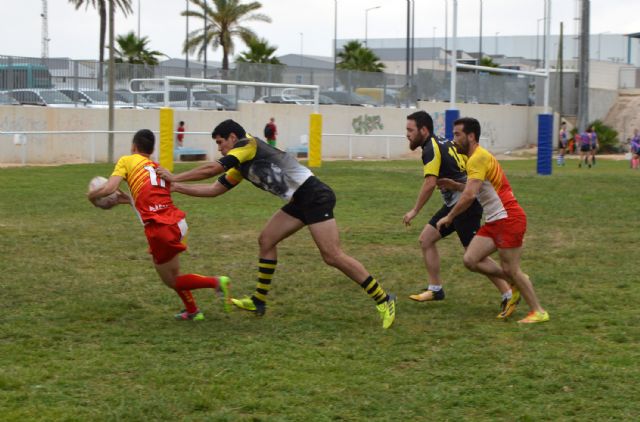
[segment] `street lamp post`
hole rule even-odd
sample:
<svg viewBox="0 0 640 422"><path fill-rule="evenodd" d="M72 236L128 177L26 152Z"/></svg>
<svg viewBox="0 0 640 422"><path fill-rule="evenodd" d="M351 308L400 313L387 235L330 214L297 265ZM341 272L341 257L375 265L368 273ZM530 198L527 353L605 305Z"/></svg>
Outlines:
<svg viewBox="0 0 640 422"><path fill-rule="evenodd" d="M302 68L303 64L303 32L301 32L299 33L300 37L300 65Z"/></svg>
<svg viewBox="0 0 640 422"><path fill-rule="evenodd" d="M335 92L336 88L337 88L336 83L337 61L337 0L334 0L334 41L333 52L334 58L333 81L333 86Z"/></svg>
<svg viewBox="0 0 640 422"><path fill-rule="evenodd" d="M207 4L207 0L204 0L204 9L203 13L204 17L204 78L208 77L207 76L207 49L208 45L207 40L207 11L208 7Z"/></svg>
<svg viewBox="0 0 640 422"><path fill-rule="evenodd" d="M480 0L480 12L479 33L479 42L478 61L478 65L481 65L482 55L482 32L483 12L483 2L484 1Z"/></svg>
<svg viewBox="0 0 640 422"><path fill-rule="evenodd" d="M498 36L500 32L495 32L495 53L497 56L498 52Z"/></svg>
<svg viewBox="0 0 640 422"><path fill-rule="evenodd" d="M137 31L137 35L138 39L140 39L141 33L140 34L141 20L141 0L138 0L138 14Z"/></svg>
<svg viewBox="0 0 640 422"><path fill-rule="evenodd" d="M436 70L435 69L435 58L436 60L435 51L435 43L436 31L437 27L435 26L433 26L432 46L432 52L431 56L432 64L432 71Z"/></svg>
<svg viewBox="0 0 640 422"><path fill-rule="evenodd" d="M544 18L541 18L537 19L537 24L536 43L536 68L539 68L540 64L539 63L539 26L540 22L545 20Z"/></svg>
<svg viewBox="0 0 640 422"><path fill-rule="evenodd" d="M447 56L448 42L448 0L445 0L445 19L444 34L445 38L444 42L445 70L445 74L448 69L448 60Z"/></svg>
<svg viewBox="0 0 640 422"><path fill-rule="evenodd" d="M365 9L365 41L364 43L365 47L369 45L367 45L368 35L368 12L372 10L378 9L382 6L376 6L374 7L373 7Z"/></svg>
<svg viewBox="0 0 640 422"><path fill-rule="evenodd" d="M188 18L189 10L189 0L185 0L186 6L186 14L185 18L186 22L186 29L185 46L187 46L189 41L189 16ZM185 77L189 77L189 63L188 50L189 49L185 48Z"/></svg>

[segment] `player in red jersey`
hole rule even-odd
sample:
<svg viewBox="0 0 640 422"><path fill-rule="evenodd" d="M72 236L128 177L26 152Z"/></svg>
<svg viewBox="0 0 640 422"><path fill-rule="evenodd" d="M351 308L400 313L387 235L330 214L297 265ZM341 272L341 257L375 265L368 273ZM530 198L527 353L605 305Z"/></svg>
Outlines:
<svg viewBox="0 0 640 422"><path fill-rule="evenodd" d="M454 121L454 142L459 152L467 156L467 183L463 184L450 180L440 180L441 186L462 191L460 199L450 212L436 223L438 228L449 226L454 218L466 210L476 198L482 205L485 216L485 222L469 245L464 255L464 264L471 270L490 276L506 279L516 286L530 308L530 313L518 323L534 323L549 321L549 314L541 307L529 278L520 268L523 240L526 230L526 214L517 201L509 183L497 159L479 144L480 134L480 123L475 119L467 117ZM505 314L497 317L506 317L518 296L515 292L505 310ZM500 266L488 258L497 249L501 262Z"/></svg>
<svg viewBox="0 0 640 422"><path fill-rule="evenodd" d="M177 320L203 320L204 316L197 306L191 290L203 288L212 288L222 295L226 312L230 309L230 282L228 276L208 277L196 274L180 274L179 254L187 249L185 241L188 230L184 212L173 204L170 192L170 182L160 178L156 173L157 164L150 159L155 143L155 136L150 130L142 129L134 135L130 154L119 159L111 176L104 186L88 192L90 202L118 191L118 203L132 203L142 223L156 270L164 283L175 291L184 303L185 309L175 316ZM126 180L133 199L118 189L122 180Z"/></svg>

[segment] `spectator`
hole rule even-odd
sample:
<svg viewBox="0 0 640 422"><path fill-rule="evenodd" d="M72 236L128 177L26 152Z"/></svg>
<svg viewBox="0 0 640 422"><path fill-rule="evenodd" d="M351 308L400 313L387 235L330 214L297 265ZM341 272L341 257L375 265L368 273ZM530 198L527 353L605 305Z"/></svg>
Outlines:
<svg viewBox="0 0 640 422"><path fill-rule="evenodd" d="M275 118L271 117L269 122L265 125L264 131L264 135L266 140L271 147L276 147L277 126L275 124Z"/></svg>
<svg viewBox="0 0 640 422"><path fill-rule="evenodd" d="M182 147L183 147L184 134L185 130L185 125L184 121L180 121L177 130L177 147L181 148Z"/></svg>

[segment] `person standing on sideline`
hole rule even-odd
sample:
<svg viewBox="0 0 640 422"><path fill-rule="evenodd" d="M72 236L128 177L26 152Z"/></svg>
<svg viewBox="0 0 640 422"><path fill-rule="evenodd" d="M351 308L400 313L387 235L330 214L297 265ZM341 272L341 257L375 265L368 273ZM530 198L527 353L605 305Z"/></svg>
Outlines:
<svg viewBox="0 0 640 422"><path fill-rule="evenodd" d="M411 151L421 147L424 179L414 207L404 215L403 222L407 227L429 200L436 187L437 178L448 178L464 184L467 178L465 171L466 156L458 154L452 142L436 138L433 134L433 120L426 111L418 111L407 116L406 134ZM455 218L452 224L437 231L436 224L440 218L448 214L460 197L460 192L456 190L449 190L445 188L441 192L444 204L432 217L420 234L419 241L428 276L428 286L420 293L411 295L410 299L420 302L444 300L445 294L440 276L440 261L436 243L455 231L465 250L479 228L483 210L479 202L475 199L469 208ZM497 277L489 277L502 295L500 318L505 318L511 315L515 310L518 298L512 300L512 291L510 285L504 280Z"/></svg>
<svg viewBox="0 0 640 422"><path fill-rule="evenodd" d="M638 169L640 164L640 134L638 129L634 129L634 135L631 139L630 144L630 151L632 155L631 160L631 169Z"/></svg>
<svg viewBox="0 0 640 422"><path fill-rule="evenodd" d="M595 129L593 125L592 125L588 128L587 133L590 144L590 150L591 162L594 167L596 163L596 154L599 147L599 145L597 135Z"/></svg>
<svg viewBox="0 0 640 422"><path fill-rule="evenodd" d="M505 174L496 158L479 144L480 132L480 123L475 118L463 117L454 122L454 141L459 152L468 156L467 167L467 181L464 185L449 179L440 181L441 186L462 191L462 195L451 211L437 222L437 228L447 227L454 223L455 218L468 209L477 197L485 211L485 222L467 248L463 260L466 267L472 271L480 272L488 276L505 278L517 287L530 308L529 314L518 323L536 323L548 321L550 316L541 306L529 278L520 268L523 241L527 223L526 214L517 201ZM501 262L500 266L488 258L497 249Z"/></svg>
<svg viewBox="0 0 640 422"><path fill-rule="evenodd" d="M232 300L233 304L258 316L265 315L267 297L277 265L277 245L306 225L325 263L338 269L360 286L375 303L385 330L395 321L396 296L387 292L359 261L345 253L340 246L338 226L333 214L336 198L331 188L317 179L309 169L303 166L292 156L248 134L240 124L230 119L216 126L212 133L222 157L218 161L209 163L180 174L173 174L164 168L159 170L160 176L172 182L181 182L206 179L222 174L213 184L193 184L173 183L172 190L191 196L214 197L223 194L246 179L259 188L289 201L271 217L259 236L258 282L253 296Z"/></svg>
<svg viewBox="0 0 640 422"><path fill-rule="evenodd" d="M558 153L557 162L558 166L565 166L565 154L567 149L569 136L566 125L566 122L562 121L561 128L559 133L558 142Z"/></svg>
<svg viewBox="0 0 640 422"><path fill-rule="evenodd" d="M142 223L156 270L163 282L177 293L186 308L174 316L178 320L189 320L198 321L203 320L204 316L197 306L196 302L192 295L191 290L210 287L223 297L225 311L230 311L230 280L227 276L208 277L197 274L180 274L179 254L187 249L185 242L188 228L185 218L185 213L173 204L170 192L170 183L160 178L155 171L159 165L149 159L154 150L155 136L150 130L144 129L138 131L133 137L131 155L120 157L112 174L104 186L88 192L88 199L93 203L97 199L118 191L120 196L119 203L133 204ZM117 189L122 180L126 180L134 200Z"/></svg>
<svg viewBox="0 0 640 422"><path fill-rule="evenodd" d="M276 138L278 133L277 131L277 127L275 123L275 118L271 117L269 122L265 125L264 131L264 135L267 142L267 143L273 147L276 147Z"/></svg>
<svg viewBox="0 0 640 422"><path fill-rule="evenodd" d="M184 121L180 121L177 130L177 145L175 145L179 148L182 148L183 146L184 135L185 129L185 125Z"/></svg>

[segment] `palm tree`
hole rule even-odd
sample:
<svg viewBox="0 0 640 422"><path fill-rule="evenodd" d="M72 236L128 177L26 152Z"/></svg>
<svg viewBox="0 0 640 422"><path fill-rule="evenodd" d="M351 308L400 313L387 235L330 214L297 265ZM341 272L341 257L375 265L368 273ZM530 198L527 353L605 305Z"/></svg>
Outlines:
<svg viewBox="0 0 640 422"><path fill-rule="evenodd" d="M151 51L146 48L149 41L147 37L138 38L133 31L132 31L124 35L119 35L116 40L118 47L114 49L116 57L115 58L116 63L144 64L147 65L156 65L160 62L156 56L161 56L165 54L155 50Z"/></svg>
<svg viewBox="0 0 640 422"><path fill-rule="evenodd" d="M236 58L236 62L245 63L279 64L282 64L276 57L272 57L278 47L269 45L267 40L265 39L252 38L246 42L249 49L248 51L242 53Z"/></svg>
<svg viewBox="0 0 640 422"><path fill-rule="evenodd" d="M250 29L240 24L249 21L271 22L271 18L263 14L253 12L261 8L262 4L256 1L243 5L240 0L212 0L214 8L209 7L205 0L189 0L201 10L193 10L183 11L181 15L204 20L206 15L207 28L206 39L204 27L191 32L183 48L184 53L188 52L192 54L197 50L199 60L210 45L214 50L221 46L223 51L222 69L226 71L229 67L229 56L234 50L234 38L239 37L246 43L256 38L256 34Z"/></svg>
<svg viewBox="0 0 640 422"><path fill-rule="evenodd" d="M113 1L115 8L122 10L125 16L129 13L133 12L132 5L131 7L132 0L69 0L69 2L73 4L77 10L84 5L86 10L90 5L94 8L98 10L100 17L100 24L99 57L98 88L102 90L102 81L104 61L105 42L107 21L107 10L108 2Z"/></svg>
<svg viewBox="0 0 640 422"><path fill-rule="evenodd" d="M346 44L343 49L344 50L337 55L342 61L336 65L338 69L347 70L351 70L371 72L382 72L386 66L379 61L379 57L374 54L372 50L364 46L358 41L353 40Z"/></svg>
<svg viewBox="0 0 640 422"><path fill-rule="evenodd" d="M249 50L240 54L236 59L237 80L275 82L281 82L284 66L278 66L282 63L273 55L277 49L277 46L271 46L266 39L251 38L247 43ZM254 101L262 96L262 87L255 87Z"/></svg>

